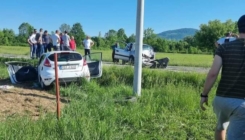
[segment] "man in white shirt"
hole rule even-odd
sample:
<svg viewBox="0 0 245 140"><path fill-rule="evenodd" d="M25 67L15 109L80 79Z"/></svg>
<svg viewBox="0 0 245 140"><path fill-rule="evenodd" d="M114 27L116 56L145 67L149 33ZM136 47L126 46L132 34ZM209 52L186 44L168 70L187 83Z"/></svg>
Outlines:
<svg viewBox="0 0 245 140"><path fill-rule="evenodd" d="M91 47L95 44L94 43L90 38L88 35L85 40L84 40L82 44L83 44L84 48L85 53L84 51L85 55L89 55L90 53L90 51Z"/></svg>
<svg viewBox="0 0 245 140"><path fill-rule="evenodd" d="M55 34L51 35L53 36L51 37L54 50L55 51L59 51L60 49L60 39L59 32L60 31L56 30Z"/></svg>
<svg viewBox="0 0 245 140"><path fill-rule="evenodd" d="M37 46L37 42L35 38L36 38L36 34L37 32L35 28L34 31L30 37L29 36L28 43L29 43L31 47L31 51L30 54L31 52L30 56L33 60L34 58L35 54L37 58L36 52Z"/></svg>
<svg viewBox="0 0 245 140"><path fill-rule="evenodd" d="M30 47L30 58L32 58L32 45L33 47L31 40L30 40L32 35L35 33L33 31L32 34L28 37L27 41Z"/></svg>
<svg viewBox="0 0 245 140"><path fill-rule="evenodd" d="M62 35L63 45L63 50L70 50L69 44L70 40L70 37L67 33L67 31L65 31L63 37Z"/></svg>

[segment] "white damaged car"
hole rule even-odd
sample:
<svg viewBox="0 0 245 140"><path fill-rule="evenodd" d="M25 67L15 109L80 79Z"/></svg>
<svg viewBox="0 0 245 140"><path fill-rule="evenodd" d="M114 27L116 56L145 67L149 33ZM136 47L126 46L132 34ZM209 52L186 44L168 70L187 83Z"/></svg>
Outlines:
<svg viewBox="0 0 245 140"><path fill-rule="evenodd" d="M134 64L135 56L135 52L136 44L134 43L129 43L127 44L126 44L125 48L115 48L115 53L114 58L117 59L122 60L122 64L125 64L127 62L131 64ZM154 53L153 47L147 44L143 44L142 49L142 57L143 61L141 62L144 62L144 59L149 59L154 60L155 58L155 51Z"/></svg>
<svg viewBox="0 0 245 140"><path fill-rule="evenodd" d="M156 53L154 52L153 47L147 44L143 44L142 49L142 65L143 67L158 68L166 68L168 65L170 59L167 57L166 57L159 59L155 59L155 57ZM122 60L122 64L128 63L132 65L134 64L135 56L135 52L136 44L134 43L130 43L126 44L125 48L115 48L115 52L114 57L116 59Z"/></svg>
<svg viewBox="0 0 245 140"><path fill-rule="evenodd" d="M61 83L66 83L75 82L79 80L80 78L84 78L88 80L90 80L90 78L97 78L102 76L102 54L101 52L97 53L92 53L89 55L83 57L80 53L72 51L51 51L53 52L44 53L40 58L38 62L37 67L34 67L24 62L6 62L7 67L11 82L14 84L23 82L27 81L36 80L40 83L41 88L46 89L51 86L51 84L55 82L55 71L54 54L57 53L58 76L60 84Z"/></svg>

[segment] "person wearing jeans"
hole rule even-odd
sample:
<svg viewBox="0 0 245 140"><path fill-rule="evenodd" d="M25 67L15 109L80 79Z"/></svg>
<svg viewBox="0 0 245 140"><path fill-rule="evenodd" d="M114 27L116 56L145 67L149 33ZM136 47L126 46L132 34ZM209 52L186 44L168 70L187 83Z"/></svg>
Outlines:
<svg viewBox="0 0 245 140"><path fill-rule="evenodd" d="M69 43L71 39L70 40L70 36L69 36L67 31L65 31L62 37L63 45L63 50L66 51L70 50L70 44Z"/></svg>
<svg viewBox="0 0 245 140"><path fill-rule="evenodd" d="M39 58L40 58L40 57L44 51L43 47L42 38L43 33L43 29L41 28L39 33L36 34L37 48L36 53L36 57Z"/></svg>
<svg viewBox="0 0 245 140"><path fill-rule="evenodd" d="M45 30L43 36L42 37L42 41L45 54L48 50L50 53L51 49L50 42L50 37L47 30Z"/></svg>
<svg viewBox="0 0 245 140"><path fill-rule="evenodd" d="M30 45L30 56L33 60L34 56L35 58L37 46L36 35L36 29L34 29L34 31L30 37L29 36L28 42Z"/></svg>
<svg viewBox="0 0 245 140"><path fill-rule="evenodd" d="M37 59L38 58L37 49L37 43L33 43L32 46L32 59L36 58L35 57L35 55Z"/></svg>
<svg viewBox="0 0 245 140"><path fill-rule="evenodd" d="M32 58L32 49L33 51L32 46L31 37L34 33L33 31L32 33L27 40L28 43L30 48L30 58Z"/></svg>

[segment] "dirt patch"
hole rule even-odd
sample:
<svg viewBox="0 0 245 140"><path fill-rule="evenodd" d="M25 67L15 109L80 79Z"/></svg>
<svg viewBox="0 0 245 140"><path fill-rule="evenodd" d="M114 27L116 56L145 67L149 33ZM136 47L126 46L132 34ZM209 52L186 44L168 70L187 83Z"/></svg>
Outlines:
<svg viewBox="0 0 245 140"><path fill-rule="evenodd" d="M0 80L0 85L9 85L13 87L9 89L0 89L0 116L1 120L5 120L6 118L11 117L22 115L27 115L34 119L36 119L43 115L44 115L49 112L51 112L55 113L56 111L57 106L56 101L56 96L45 91L38 89L32 88L33 84L28 83L30 84L12 85L9 81L5 80ZM63 98L62 97L60 104L61 108L63 108L66 102L67 104L68 102L69 101Z"/></svg>

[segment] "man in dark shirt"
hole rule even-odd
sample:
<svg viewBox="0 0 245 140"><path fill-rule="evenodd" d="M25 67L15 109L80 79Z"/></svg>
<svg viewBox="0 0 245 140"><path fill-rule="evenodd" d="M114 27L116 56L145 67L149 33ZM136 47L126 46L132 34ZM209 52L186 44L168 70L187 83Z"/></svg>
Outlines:
<svg viewBox="0 0 245 140"><path fill-rule="evenodd" d="M47 30L45 30L43 36L42 37L42 41L44 49L45 54L48 50L50 53L51 49L50 40L50 35L49 35Z"/></svg>
<svg viewBox="0 0 245 140"><path fill-rule="evenodd" d="M222 66L221 79L218 86L217 90L216 95L213 102L213 109L215 114L217 118L217 122L215 134L215 140L225 140L225 137L230 140L245 140L245 14L239 18L237 23L239 31L239 38L233 41L224 44L218 47L216 51L214 61L212 66L207 76L203 91L201 94L200 105L203 110L205 110L204 104L208 104L208 94L215 82ZM226 130L229 125L229 128L226 135Z"/></svg>

